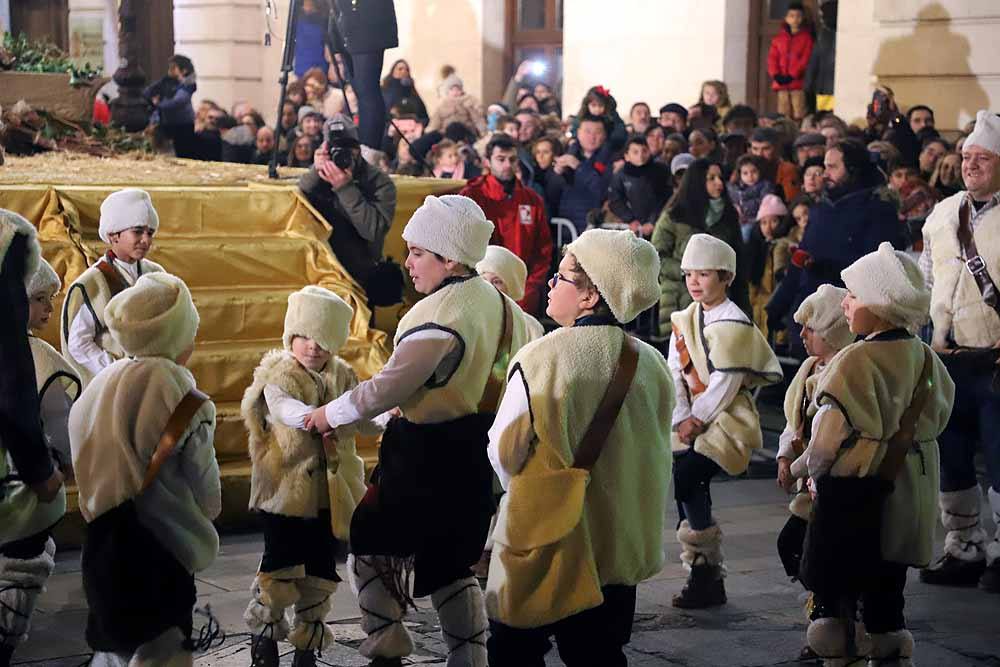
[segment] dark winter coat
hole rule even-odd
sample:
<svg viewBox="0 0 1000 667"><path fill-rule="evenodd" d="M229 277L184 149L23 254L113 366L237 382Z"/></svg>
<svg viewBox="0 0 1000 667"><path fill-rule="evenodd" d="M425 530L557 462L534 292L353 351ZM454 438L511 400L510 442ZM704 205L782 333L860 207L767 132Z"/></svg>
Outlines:
<svg viewBox="0 0 1000 667"><path fill-rule="evenodd" d="M814 43L813 35L804 29L800 29L798 33L792 34L787 24L783 24L782 29L772 40L768 56L768 74L772 81L772 89L776 91L783 90L801 90L804 86L804 79L813 49ZM779 82L778 77L791 77L790 81Z"/></svg>
<svg viewBox="0 0 1000 667"><path fill-rule="evenodd" d="M641 223L655 223L663 207L672 194L671 175L669 169L663 165L652 161L640 167L626 163L623 168L612 176L609 192L609 208L618 218L627 223L637 220Z"/></svg>
<svg viewBox="0 0 1000 667"><path fill-rule="evenodd" d="M824 27L821 28L806 70L804 82L805 89L816 94L832 95L834 91L834 81L836 46L836 32Z"/></svg>
<svg viewBox="0 0 1000 667"><path fill-rule="evenodd" d="M752 186L747 186L740 181L736 183L728 183L727 187L730 197L740 214L740 222L741 226L753 225L756 221L756 217L761 203L764 197L775 192L775 186L768 180L762 179ZM750 231L744 231L744 239L749 236Z"/></svg>
<svg viewBox="0 0 1000 667"><path fill-rule="evenodd" d="M587 223L587 214L592 210L601 208L607 198L612 175L613 150L606 141L590 158L585 158L578 144L568 152L580 160L580 165L574 170L566 170L561 176L566 186L562 191L558 208L559 216L570 219L580 234L585 230Z"/></svg>
<svg viewBox="0 0 1000 667"><path fill-rule="evenodd" d="M347 51L352 54L382 51L399 46L397 23L393 0L366 0L362 3L355 0L335 0L333 9L337 24Z"/></svg>
<svg viewBox="0 0 1000 667"><path fill-rule="evenodd" d="M187 125L193 126L195 117L192 98L197 89L196 78L194 74L190 74L182 79L171 91L160 81L144 90L144 95L149 99L156 95L160 95L160 100L155 109L158 116L158 124L164 126ZM169 93L168 97L165 93Z"/></svg>
<svg viewBox="0 0 1000 667"><path fill-rule="evenodd" d="M565 187L565 182L562 177L555 173L552 166L542 171L535 163L533 177L533 189L543 197L547 210L549 218L558 217L562 217L559 212L559 205L562 194L562 191Z"/></svg>
<svg viewBox="0 0 1000 667"><path fill-rule="evenodd" d="M382 94L386 109L392 109L394 105L401 104L406 107L405 112L414 113L418 119L425 123L430 119L423 101L413 84L405 85L401 80L390 77L382 86Z"/></svg>

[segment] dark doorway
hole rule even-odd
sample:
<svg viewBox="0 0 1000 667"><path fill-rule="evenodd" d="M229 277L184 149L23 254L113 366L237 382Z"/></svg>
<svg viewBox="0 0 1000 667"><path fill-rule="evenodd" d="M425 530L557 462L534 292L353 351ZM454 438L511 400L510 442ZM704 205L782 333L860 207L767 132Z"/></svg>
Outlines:
<svg viewBox="0 0 1000 667"><path fill-rule="evenodd" d="M69 42L68 19L68 0L31 0L29 1L17 1L10 3L11 32L15 35L24 33L31 41L52 43L64 50L68 50Z"/></svg>
<svg viewBox="0 0 1000 667"><path fill-rule="evenodd" d="M750 11L747 68L747 104L753 107L760 114L777 111L777 94L772 90L767 68L768 55L772 39L782 28L789 0L750 0ZM802 0L806 10L806 27L815 33L818 20L817 0Z"/></svg>
<svg viewBox="0 0 1000 667"><path fill-rule="evenodd" d="M504 63L505 76L504 83L512 76L520 63L526 60L534 60L545 66L544 78L552 85L559 86L562 80L563 10L564 0L506 0L506 16L507 36Z"/></svg>

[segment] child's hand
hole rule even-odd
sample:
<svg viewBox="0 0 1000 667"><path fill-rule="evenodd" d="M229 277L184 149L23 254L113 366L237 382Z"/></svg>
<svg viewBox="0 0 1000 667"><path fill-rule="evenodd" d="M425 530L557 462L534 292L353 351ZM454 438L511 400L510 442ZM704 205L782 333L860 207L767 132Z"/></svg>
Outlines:
<svg viewBox="0 0 1000 667"><path fill-rule="evenodd" d="M781 457L778 460L778 473L777 480L778 486L787 492L790 492L794 483L794 479L791 474L790 467L790 463L787 458Z"/></svg>
<svg viewBox="0 0 1000 667"><path fill-rule="evenodd" d="M637 234L640 230L641 224L638 220L634 220L629 223L629 227L632 232Z"/></svg>
<svg viewBox="0 0 1000 667"><path fill-rule="evenodd" d="M326 417L323 405L316 409L307 417L304 425L306 430L319 432L325 434L331 431L330 425Z"/></svg>

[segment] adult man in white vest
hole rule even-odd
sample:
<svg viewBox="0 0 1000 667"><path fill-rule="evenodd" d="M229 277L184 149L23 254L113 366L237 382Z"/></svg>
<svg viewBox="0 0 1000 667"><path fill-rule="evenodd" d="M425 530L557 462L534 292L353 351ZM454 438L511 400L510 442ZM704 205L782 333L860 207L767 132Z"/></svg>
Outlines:
<svg viewBox="0 0 1000 667"><path fill-rule="evenodd" d="M920 579L929 584L979 586L989 592L1000 592L1000 526L991 541L980 525L981 498L974 462L977 441L981 445L987 466L989 503L995 520L1000 519L1000 293L1000 150L1000 116L982 109L977 115L975 129L962 148L962 176L967 189L939 202L923 226L924 248L919 264L932 291L931 314L934 331L933 346L948 368L956 386L955 407L945 432L940 436L941 462L941 520L947 530L944 555L931 567L922 571Z"/></svg>

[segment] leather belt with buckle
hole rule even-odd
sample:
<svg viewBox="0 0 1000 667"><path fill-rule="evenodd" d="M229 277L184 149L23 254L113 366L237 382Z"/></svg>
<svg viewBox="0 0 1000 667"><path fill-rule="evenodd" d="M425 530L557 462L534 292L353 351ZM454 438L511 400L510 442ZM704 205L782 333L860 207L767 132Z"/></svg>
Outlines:
<svg viewBox="0 0 1000 667"><path fill-rule="evenodd" d="M977 276L986 270L986 264L983 258L979 255L978 255L969 259L965 263L967 268L973 276Z"/></svg>

